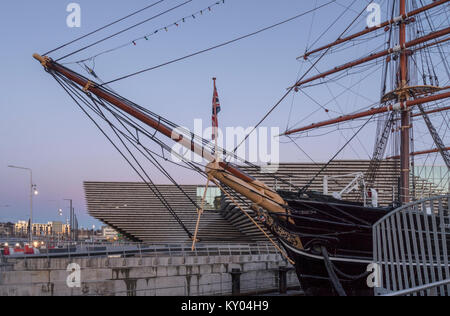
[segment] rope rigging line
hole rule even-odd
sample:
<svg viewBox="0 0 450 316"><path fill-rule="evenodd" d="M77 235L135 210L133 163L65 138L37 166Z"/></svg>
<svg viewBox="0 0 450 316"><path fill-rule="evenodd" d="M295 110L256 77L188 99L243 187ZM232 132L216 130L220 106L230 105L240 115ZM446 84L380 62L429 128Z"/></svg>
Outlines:
<svg viewBox="0 0 450 316"><path fill-rule="evenodd" d="M302 81L314 68L314 66L318 64L325 56L329 52L330 48L327 48L322 54L315 62L312 67L310 67L296 83L290 88L288 90L282 97L263 117L247 135L241 143L235 148L234 152L236 152L247 140L251 135L278 107L286 98L296 87L298 83ZM342 33L339 37L342 37L351 27L359 18L366 10L362 10L361 12L350 24ZM331 1L334 2L336 1Z"/></svg>
<svg viewBox="0 0 450 316"><path fill-rule="evenodd" d="M141 70L118 78L107 82L103 85L109 84L129 78L147 72L181 61L204 53L226 46L231 44L248 38L280 26L297 19L320 9L327 6L336 1L337 0L332 0L312 10L310 10L302 13L278 23L272 25L251 33L242 36L226 42L210 47L176 59L166 62L162 64Z"/></svg>
<svg viewBox="0 0 450 316"><path fill-rule="evenodd" d="M309 46L313 46L326 34L327 34L330 29L340 20L358 0L353 0L353 2L348 6L344 7L345 10L329 25L327 29L323 31L323 33ZM340 36L341 37L346 34L345 33ZM339 3L337 2L336 2L337 4Z"/></svg>
<svg viewBox="0 0 450 316"><path fill-rule="evenodd" d="M87 34L77 38L58 47L43 54L43 56L45 56L52 53L57 51L87 37L105 29L120 22L133 16L161 3L165 1L166 0L160 0L156 2L147 6L128 15L115 21L97 29Z"/></svg>
<svg viewBox="0 0 450 316"><path fill-rule="evenodd" d="M187 129L183 128L167 119L139 105L117 94L117 93L106 86L101 87L97 84L94 85L102 89L103 89L117 98L128 105L141 111L145 114L148 115L162 123L166 124L181 133L185 133L189 138L189 139L196 140L208 149L212 149L216 146L210 141L202 138L194 134ZM252 164L233 153L229 152L222 148L219 148L219 151L247 165L253 166ZM133 121L133 124L135 124L141 128L141 132L146 129L137 123ZM89 80L82 75L76 74L87 81ZM66 67L61 66L69 71L71 70ZM96 76L100 81L100 79Z"/></svg>
<svg viewBox="0 0 450 316"><path fill-rule="evenodd" d="M169 126L173 127L173 128L178 130L179 126L172 122L160 116L141 106L130 101L119 95L114 91L108 88L102 87L101 88L110 93L125 103L155 118L160 122L163 122ZM120 112L131 122L129 125L140 132L144 134L159 145L169 153L177 155L182 161L186 163L184 157L175 152L161 141L155 138L156 132L153 136L147 132L145 128L138 123L131 119L126 114L119 110L118 111ZM287 181L271 173L263 173L260 167L241 158L235 154L220 148L220 150L224 155L235 159L242 162L247 166L254 169L259 170L261 174L265 174L270 177L279 180L285 184L289 184L297 189L301 189L294 185L294 186ZM191 140L196 140L206 148L212 150L216 146L208 140L202 138L192 133L186 129L181 129ZM286 175L292 178L298 178L298 177L291 175ZM79 76L87 80L84 76L77 74ZM167 158L158 156L167 161ZM100 80L97 75L96 77L99 81ZM189 164L192 168L192 163ZM60 66L66 69L66 67Z"/></svg>
<svg viewBox="0 0 450 316"><path fill-rule="evenodd" d="M87 106L90 107L90 106L86 99L76 91L74 89L79 87L74 87L72 82L67 82L67 79L60 77L52 72L51 74L55 79L72 99L89 118L96 126L101 132L110 142L119 153L127 162L137 174L174 218L187 234L191 239L192 234L187 228L170 205L165 198L160 192L140 164L136 161L139 166L143 171L146 176L147 176L148 180L138 171L136 166L135 166L105 131L101 127L95 120L87 111L81 104L78 100L79 100ZM132 154L133 159L136 159ZM124 145L127 150L129 149Z"/></svg>
<svg viewBox="0 0 450 316"><path fill-rule="evenodd" d="M148 160L168 179L178 188L193 205L197 208L199 207L198 205L184 190L174 179L170 174L158 161L148 150L135 136L124 124L123 119L119 117L117 113L114 113L114 110L104 104L104 102L99 99L96 101L91 94L89 97L91 98L93 102L100 102L102 106L110 112L125 129L126 129L133 139L132 140L124 135L127 139L133 146L137 150ZM123 133L104 116L103 117L115 132ZM147 157L138 146L142 147L148 154L151 158ZM130 126L135 127L131 124Z"/></svg>
<svg viewBox="0 0 450 316"><path fill-rule="evenodd" d="M328 83L325 80L325 85L332 98L332 99L336 104L340 110L340 114L344 115L344 112L338 100L332 91ZM359 137L357 137L357 139L366 153L370 160L370 155L365 147L362 143ZM355 127L352 126L350 120L345 123L348 124L349 128L354 132ZM347 140L347 138L342 131L343 130L339 130L340 133L344 140ZM356 155L358 157L360 156L359 155L357 151L350 145L351 148ZM356 94L356 95L360 96L360 94L353 92L354 91L350 89L347 91L349 91ZM331 119L329 112L327 112L328 117ZM365 99L371 101L369 102L373 102L374 101L368 99L364 97ZM315 65L314 68L318 71L319 71ZM343 86L337 82L336 82L338 85ZM362 82L361 81L360 79L358 83Z"/></svg>
<svg viewBox="0 0 450 316"><path fill-rule="evenodd" d="M107 121L112 128L114 128L114 124L110 121L106 119L104 114L100 113L99 114L97 110L97 114L102 117L105 121ZM131 152L130 153L130 154L139 166L143 173L149 178L148 174L146 174L142 167ZM136 169L130 162L126 157L124 157L130 164L138 173L140 175L144 182L146 182L142 175ZM120 139L122 143L128 151L130 151L128 147L124 144L123 140L122 140L116 132L116 136ZM153 193L162 199L164 199L165 198L161 195L157 194L157 192ZM124 156L124 155L116 145L115 144L116 149ZM200 172L202 175L206 173L205 172L201 171ZM91 107L90 106L91 110L95 111L96 110ZM174 216L174 218L176 214L173 212L171 212ZM82 90L78 87L76 87L77 89L81 91ZM166 207L170 210L169 206L166 205ZM78 95L78 97L83 99L85 98L81 97ZM198 171L198 168L195 168L195 171ZM173 181L175 185L177 185L175 181ZM164 203L162 200L163 204L167 204L169 203ZM112 143L112 141L108 136L108 140L109 138ZM114 129L114 131L117 131L117 129ZM132 132L129 133L132 134ZM194 205L196 204L194 203L193 203ZM281 203L280 206L282 206Z"/></svg>
<svg viewBox="0 0 450 316"><path fill-rule="evenodd" d="M178 5L164 11L147 19L142 21L122 30L102 39L95 42L91 44L77 50L73 52L63 56L56 60L57 62L62 60L73 55L83 51L89 48L99 44L103 42L119 35L139 26L148 22L163 15L175 10L193 1L194 0L188 0Z"/></svg>
<svg viewBox="0 0 450 316"><path fill-rule="evenodd" d="M299 193L301 195L305 193L311 186L317 177L325 171L328 167L339 155L353 140L353 139L357 137L360 132L370 123L373 117L372 115L366 122L346 143L333 157L310 181Z"/></svg>
<svg viewBox="0 0 450 316"><path fill-rule="evenodd" d="M275 242L264 230L242 207L225 189L221 186L219 182L214 179L210 180L225 193L232 201L248 218L266 237L279 252L292 264L295 265L295 263L289 256L286 252L282 250L280 246L278 246Z"/></svg>
<svg viewBox="0 0 450 316"><path fill-rule="evenodd" d="M327 106L334 101L334 99L330 99L330 100L323 104L319 105L321 107L309 115L311 116L306 117L292 125L292 126L287 128L286 130L291 130L297 127L322 109L329 110L330 112L333 110L328 109ZM336 95L337 99L343 95L348 91L350 91L360 83L356 81L356 83L349 87L345 87L344 91L343 91ZM375 70L371 72L361 79L362 82L374 74L378 72L378 69L373 69ZM307 93L303 89L302 93L304 94L315 103L319 103ZM372 105L370 105L370 106L362 108L361 110L365 110L366 109L372 107ZM339 115L340 113L335 112ZM357 111L358 113L360 110Z"/></svg>
<svg viewBox="0 0 450 316"><path fill-rule="evenodd" d="M153 183L148 183L137 169L125 155L117 146L101 127L95 121L78 102L73 95L69 94L76 102L82 109L99 128L102 132L110 141L119 152L127 161L149 187L152 190ZM130 150L125 144L122 138L118 137L122 143L136 162L144 174L149 178L148 174L145 172L141 164L137 161L136 157L132 154ZM168 203L164 203L165 199L165 198L162 194L158 194L158 192L154 192L155 195L159 198L160 198L162 203L167 207L169 211L174 217L176 219L178 218L175 212L171 212L170 205L169 207ZM185 226L182 221L178 219L178 223L183 227L189 236L191 236L189 231ZM82 102L87 100L77 92L75 91L74 93L76 97L80 98ZM66 85L71 85L76 87L72 87L72 89L76 88L81 91L81 89L69 81ZM335 218L340 221L339 222L343 223L348 222L341 218ZM105 120L110 124L112 128L113 127L113 123L111 121ZM98 114L104 118L105 118L105 115L97 112L97 114ZM205 174L205 172L200 171L201 174ZM100 110L100 109L97 103L97 109ZM67 87L66 91L71 88L68 88ZM91 108L91 110L96 110L92 108ZM116 136L120 136L117 134L116 132ZM288 207L288 209L293 209L289 207ZM291 210L294 212L295 214L295 210ZM341 210L337 209L339 210L337 211L343 211ZM260 192L256 192L254 193L258 193ZM351 223L347 223L350 224L351 226ZM69 80L64 80L67 81ZM89 97L89 92L88 95Z"/></svg>
<svg viewBox="0 0 450 316"><path fill-rule="evenodd" d="M347 296L347 295L339 279L336 274L335 270L333 269L333 265L331 260L330 260L328 252L326 248L327 247L322 246L321 249L322 254L324 259L324 263L331 283L339 296L343 297Z"/></svg>
<svg viewBox="0 0 450 316"><path fill-rule="evenodd" d="M215 1L215 2L209 6L201 10L199 10L182 18L179 19L175 22L159 28L152 32L143 36L136 38L133 40L117 46L113 48L102 51L90 57L78 61L63 63L67 65L69 64L82 63L91 60L95 60L95 58L99 57L132 45L136 47L138 42L143 40L147 41L153 36L163 31L168 32L169 28L175 27L179 27L183 23L184 23L189 19L196 19L196 15L202 15L206 12L211 12L214 7L225 3L225 0Z"/></svg>
<svg viewBox="0 0 450 316"><path fill-rule="evenodd" d="M88 97L94 102L95 108L93 108L81 94L81 89L66 79L58 80L57 75L54 75L55 79L62 85L72 98L96 125L126 160L148 186L161 201L176 219L178 218L175 212L171 212L170 206L163 196L156 187L153 189L154 185L149 176L145 171L142 165L138 161L124 141L118 134L117 128L114 128L114 124L109 120L108 120L103 112L100 108L100 106L105 107L105 104L100 100L95 100L90 93L87 93ZM108 123L114 131L116 135L127 150L133 159L148 179L149 179L150 183L145 180L144 177L118 147L114 142L91 116L87 112L75 98L77 97L79 99ZM179 224L183 227L190 237L190 233L184 225L181 220L178 220ZM65 80L68 87L64 87L63 82L60 82ZM75 88L80 91L80 92L73 91ZM256 225L261 229L257 223ZM100 101L99 103L96 101Z"/></svg>
<svg viewBox="0 0 450 316"><path fill-rule="evenodd" d="M128 129L124 124L126 123L131 127L137 130L140 128L133 122L127 117L123 117L122 115L112 108L107 106L102 100L98 99L94 99L92 95L87 95L96 105L98 110L97 113L101 118L107 122L114 131L120 133L124 137L148 160L165 176L185 195L194 206L198 208L198 204L181 188L168 171L164 169L162 165L155 159L152 152L141 143L139 139L135 136L133 132ZM99 108L97 102L115 117L120 124L124 127L130 135L126 135L119 129L109 120L106 117ZM161 142L150 136L145 130L140 131L167 151L171 151L167 146L163 146ZM142 147L147 153L152 158L147 157L138 146Z"/></svg>

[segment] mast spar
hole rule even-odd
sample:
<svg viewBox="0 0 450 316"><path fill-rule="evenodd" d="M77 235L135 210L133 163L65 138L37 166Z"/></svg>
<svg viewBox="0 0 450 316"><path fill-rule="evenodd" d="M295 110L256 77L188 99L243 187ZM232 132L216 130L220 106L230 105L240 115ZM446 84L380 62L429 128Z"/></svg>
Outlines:
<svg viewBox="0 0 450 316"><path fill-rule="evenodd" d="M419 14L441 5L446 3L450 1L450 0L441 0L437 1L434 1L430 4L417 9L407 13L403 15L384 22L377 26L372 27L346 37L339 38L335 42L310 51L299 57L296 59L307 59L313 54L320 52L338 45L368 34L383 28L388 28L402 20L411 19L415 16Z"/></svg>
<svg viewBox="0 0 450 316"><path fill-rule="evenodd" d="M410 190L409 186L410 182L410 131L411 127L410 116L410 108L404 107L401 113L401 129L400 162L401 168L400 195L401 203L406 204L410 202ZM409 75L408 70L408 59L407 50L403 49L400 54L400 82L397 84L399 89L406 92L398 94L398 102L403 105L410 97L407 88L409 83L408 78ZM399 28L399 33L400 47L406 47L406 25L401 21ZM406 12L406 0L400 0L400 15L403 16Z"/></svg>
<svg viewBox="0 0 450 316"><path fill-rule="evenodd" d="M345 37L339 38L334 42L312 50L300 57L306 59L311 55L347 42L383 28L387 31L394 25L398 25L399 31L398 36L399 42L396 46L347 63L316 75L296 82L291 88L298 88L312 82L323 79L357 66L385 57L389 63L393 54L399 56L399 61L395 85L396 89L382 97L380 108L373 108L367 111L343 116L333 119L286 131L282 136L287 136L348 121L394 111L399 111L401 123L400 140L400 186L401 203L406 204L410 202L411 142L411 129L412 107L417 106L423 110L422 104L450 98L450 92L438 93L436 92L450 90L449 86L444 87L428 86L410 86L409 60L411 52L423 50L449 41L450 28L441 29L418 38L407 41L407 24L415 21L415 16L449 2L450 0L440 0L406 13L406 0L399 0L399 15L379 25ZM434 127L427 120L427 116L422 110L420 115L424 116L433 139L447 164L450 159L447 149L435 131ZM432 113L448 110L444 108L433 111Z"/></svg>

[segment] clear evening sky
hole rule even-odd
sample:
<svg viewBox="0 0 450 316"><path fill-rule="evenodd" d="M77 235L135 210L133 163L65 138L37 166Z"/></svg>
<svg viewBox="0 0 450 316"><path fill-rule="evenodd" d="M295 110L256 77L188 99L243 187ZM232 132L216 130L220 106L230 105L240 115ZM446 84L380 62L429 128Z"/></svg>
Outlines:
<svg viewBox="0 0 450 316"><path fill-rule="evenodd" d="M42 53L147 5L153 1L137 0L127 1L85 0L72 1L54 0L30 1L2 1L0 13L0 29L2 41L0 58L0 221L29 219L28 173L7 168L11 164L32 168L40 194L35 200L35 222L58 220L57 209L62 207L67 217L68 204L61 199L72 198L82 226L87 227L98 223L87 215L82 185L83 181L139 181L137 177L119 155L55 82L31 56L35 52ZM190 127L196 117L210 123L212 87L211 77L216 77L222 106L219 122L221 126L251 126L256 123L296 79L301 65L295 58L305 51L306 45L318 37L334 19L338 17L353 0L340 0L313 15L309 15L241 42L117 83L112 86L126 97L175 122ZM227 0L209 13L152 37L148 42L141 42L97 59L95 71L104 81L170 60L251 32L314 8L316 0ZM74 61L139 37L210 5L214 0L195 0L185 6L66 60ZM51 55L55 58L171 7L184 1L167 0L161 4L99 34ZM316 161L327 161L346 142L340 137L304 139L301 144ZM325 43L335 39L344 28L369 1L359 1L318 43ZM292 100L291 95L264 125L286 128ZM318 108L307 97L295 100L291 125ZM66 24L66 7L71 1L81 4L82 28L69 28ZM309 161L306 157L291 145L283 150L282 162ZM354 95L348 104L343 104L342 112L352 112L369 104L357 105ZM368 158L367 152L347 150L340 158ZM330 58L319 65L322 71L344 61ZM370 153L373 143L373 134L362 135ZM380 80L375 75L372 85L373 94L378 96ZM193 177L183 176L182 182L191 183L199 181ZM360 46L353 57L360 57L366 50ZM322 111L314 120L329 118ZM155 173L156 180L161 183L167 182ZM327 0L318 0L316 5L325 4ZM71 65L76 71L83 71L77 66ZM343 132L347 136L352 134L352 130Z"/></svg>

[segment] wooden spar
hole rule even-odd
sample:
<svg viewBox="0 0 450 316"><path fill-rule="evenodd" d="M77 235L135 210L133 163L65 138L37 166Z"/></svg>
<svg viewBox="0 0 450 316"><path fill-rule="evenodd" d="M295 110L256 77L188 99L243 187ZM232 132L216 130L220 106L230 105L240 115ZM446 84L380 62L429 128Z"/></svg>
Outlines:
<svg viewBox="0 0 450 316"><path fill-rule="evenodd" d="M48 57L43 57L35 53L33 57L37 60L47 69L58 73L80 86L85 92L89 92L100 98L105 100L171 139L177 142L194 153L204 158L210 163L207 167L207 173L212 176L217 175L220 179L224 175L226 179L225 184L235 188L236 192L240 193L248 198L254 203L261 206L270 212L286 214L286 210L283 206L288 204L279 195L264 184L258 181L230 164L216 160L209 150L178 133L172 128L131 106L122 100L101 87L97 84L92 82L73 71L55 62ZM233 185L236 183L240 185Z"/></svg>
<svg viewBox="0 0 450 316"><path fill-rule="evenodd" d="M393 53L399 52L412 47L446 35L450 33L450 27L442 30L431 33L425 36L411 41L406 43L402 46L397 47L388 49L371 55L367 57L359 59L355 61L350 62L338 67L307 79L297 82L294 86L289 88L297 87L326 77L331 75L342 71L368 62L374 60L387 56ZM431 43L428 47L430 46L437 45L436 41L435 43ZM448 37L446 41L450 40Z"/></svg>
<svg viewBox="0 0 450 316"><path fill-rule="evenodd" d="M180 135L172 128L132 107L119 99L107 91L76 73L58 64L47 57L42 57L36 54L33 57L38 60L48 69L54 70L83 88L101 98L113 104L122 110L158 131L167 137L181 143L192 151L210 162L214 161L215 159L213 155L203 147L197 144L193 143L182 135ZM222 166L228 171L247 181L253 181L254 179L250 177L230 166Z"/></svg>
<svg viewBox="0 0 450 316"><path fill-rule="evenodd" d="M314 124L308 126L293 130L285 132L282 136L286 136L318 128L332 125L347 121L371 116L388 112L392 111L401 110L405 108L405 103L400 104L390 105L389 106L373 109L355 114L348 115ZM450 92L447 92L414 100L406 101L406 108L408 108L420 104L436 101L447 98L450 98Z"/></svg>
<svg viewBox="0 0 450 316"><path fill-rule="evenodd" d="M425 155L433 153L437 153L440 152L440 149L431 149L433 150L429 150L416 152L411 153L410 156L414 156ZM392 159L400 159L400 156L392 156L392 157L385 158L389 160ZM447 147L443 149L446 151L450 151L450 147Z"/></svg>
<svg viewBox="0 0 450 316"><path fill-rule="evenodd" d="M407 19L415 16L428 10L446 3L450 1L450 0L441 0L439 1L435 1L432 3L421 8L417 9L393 19L390 20L383 23L378 26L367 28L362 31L346 37L338 39L334 42L329 44L313 50L297 58L298 59L304 58L307 59L311 55L324 50L357 38L375 31L380 29Z"/></svg>
<svg viewBox="0 0 450 316"><path fill-rule="evenodd" d="M425 114L432 114L441 112L445 111L450 110L450 105L449 107L439 108L434 110L426 111ZM410 117L416 117L423 116L423 114L421 113L417 113L415 114L414 114Z"/></svg>
<svg viewBox="0 0 450 316"><path fill-rule="evenodd" d="M420 48L421 50L429 47L438 45L442 43L444 43L450 40L450 38L444 38L444 39L430 43L426 44L427 45L420 46Z"/></svg>

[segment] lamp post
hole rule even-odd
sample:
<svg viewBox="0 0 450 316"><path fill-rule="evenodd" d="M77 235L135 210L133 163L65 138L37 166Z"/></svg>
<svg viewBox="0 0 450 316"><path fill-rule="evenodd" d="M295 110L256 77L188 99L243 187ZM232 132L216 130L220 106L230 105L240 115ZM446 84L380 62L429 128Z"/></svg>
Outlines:
<svg viewBox="0 0 450 316"><path fill-rule="evenodd" d="M93 224L92 229L91 242L94 243L94 238L95 230L96 226L94 225Z"/></svg>
<svg viewBox="0 0 450 316"><path fill-rule="evenodd" d="M69 240L72 241L72 237L73 221L73 200L71 199L64 199L64 201L66 201L70 202L70 210L69 214L70 218L69 225L70 232L69 233Z"/></svg>
<svg viewBox="0 0 450 316"><path fill-rule="evenodd" d="M30 245L31 245L33 238L33 195L38 195L38 193L39 193L35 184L33 184L33 176L32 169L23 167L15 166L10 165L9 168L24 170L28 171L30 174L30 211L29 232L29 239Z"/></svg>

